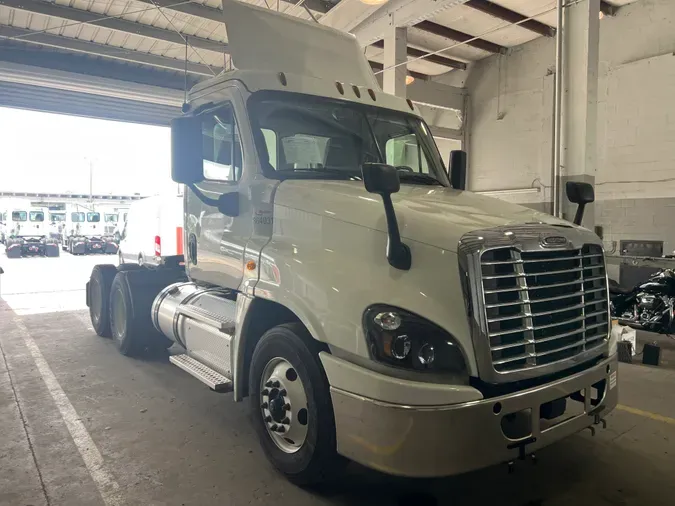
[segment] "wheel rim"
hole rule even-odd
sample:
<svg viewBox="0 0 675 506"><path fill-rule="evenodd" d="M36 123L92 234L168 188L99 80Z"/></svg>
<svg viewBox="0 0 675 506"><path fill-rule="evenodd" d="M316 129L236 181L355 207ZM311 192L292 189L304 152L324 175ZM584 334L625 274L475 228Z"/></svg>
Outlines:
<svg viewBox="0 0 675 506"><path fill-rule="evenodd" d="M122 330L125 326L125 303L123 295L120 290L116 290L113 295L114 302L113 304L111 300L112 314L112 318L114 325L114 329L115 337L119 339L122 337Z"/></svg>
<svg viewBox="0 0 675 506"><path fill-rule="evenodd" d="M260 395L261 414L268 433L277 447L286 453L294 453L300 450L306 440L308 431L308 420L307 397L304 386L295 368L285 358L277 357L269 361L265 367L261 376Z"/></svg>
<svg viewBox="0 0 675 506"><path fill-rule="evenodd" d="M92 318L97 325L100 320L101 315L102 299L102 290L100 284L94 281L91 293Z"/></svg>

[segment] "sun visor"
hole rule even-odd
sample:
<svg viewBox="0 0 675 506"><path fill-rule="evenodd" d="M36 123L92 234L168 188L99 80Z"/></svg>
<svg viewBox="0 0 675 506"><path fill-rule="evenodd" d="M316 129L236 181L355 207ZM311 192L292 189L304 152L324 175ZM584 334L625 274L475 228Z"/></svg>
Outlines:
<svg viewBox="0 0 675 506"><path fill-rule="evenodd" d="M312 21L307 21L270 10L256 7L233 0L222 0L224 20L226 26L230 53L235 67L241 70L249 70L285 72L377 88L379 87L361 48L353 35L333 29Z"/></svg>

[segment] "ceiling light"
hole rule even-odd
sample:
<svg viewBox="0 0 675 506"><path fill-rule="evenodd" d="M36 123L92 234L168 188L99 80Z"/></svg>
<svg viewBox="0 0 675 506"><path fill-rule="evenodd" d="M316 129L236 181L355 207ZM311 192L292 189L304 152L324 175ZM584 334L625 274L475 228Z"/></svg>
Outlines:
<svg viewBox="0 0 675 506"><path fill-rule="evenodd" d="M407 85L408 85L412 84L415 80L415 78L413 76L409 75L407 75L405 80L406 84Z"/></svg>
<svg viewBox="0 0 675 506"><path fill-rule="evenodd" d="M359 0L363 3L367 5L381 5L387 2L389 0Z"/></svg>

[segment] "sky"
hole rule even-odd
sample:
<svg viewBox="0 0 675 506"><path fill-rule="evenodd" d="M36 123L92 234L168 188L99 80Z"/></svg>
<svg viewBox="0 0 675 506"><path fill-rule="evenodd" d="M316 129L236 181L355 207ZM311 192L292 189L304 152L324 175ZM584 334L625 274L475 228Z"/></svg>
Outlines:
<svg viewBox="0 0 675 506"><path fill-rule="evenodd" d="M0 191L55 192L89 193L89 168L91 163L93 178L93 194L130 195L135 194L152 195L175 190L176 186L170 179L170 132L169 128L5 108L0 108Z"/></svg>

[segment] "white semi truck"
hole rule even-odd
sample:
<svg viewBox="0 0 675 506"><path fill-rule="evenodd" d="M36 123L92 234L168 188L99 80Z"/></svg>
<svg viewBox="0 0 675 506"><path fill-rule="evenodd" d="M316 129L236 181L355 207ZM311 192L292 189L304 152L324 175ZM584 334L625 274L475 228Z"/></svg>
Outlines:
<svg viewBox="0 0 675 506"><path fill-rule="evenodd" d="M419 477L451 475L503 462L511 463L571 434L600 425L617 403L617 356L610 342L607 280L602 242L594 233L575 224L536 211L465 191L465 157L455 151L448 175L429 130L413 103L381 92L357 42L351 36L276 13L226 1L222 5L235 69L197 85L190 93L188 113L172 122L172 178L184 186L184 266L95 266L87 287L87 300L96 333L113 338L120 352L129 355L177 344L183 351L169 360L217 392L233 391L234 401L247 400L254 425L268 459L292 481L306 485L334 476L344 457L390 474ZM567 195L581 207L594 198L591 185L570 182Z"/></svg>
<svg viewBox="0 0 675 506"><path fill-rule="evenodd" d="M29 256L36 256L59 257L59 250L57 241L49 237L48 226L46 219L46 208L33 206L29 200L19 199L5 199L0 202L3 208L1 212L4 218L5 250L8 258L17 258Z"/></svg>
<svg viewBox="0 0 675 506"><path fill-rule="evenodd" d="M105 223L102 222L101 213L90 207L78 204L70 204L66 206L66 213L65 232L63 236L62 245L62 249L74 255L81 255L95 253L117 254L118 249L118 245L111 234L107 234L105 230Z"/></svg>

